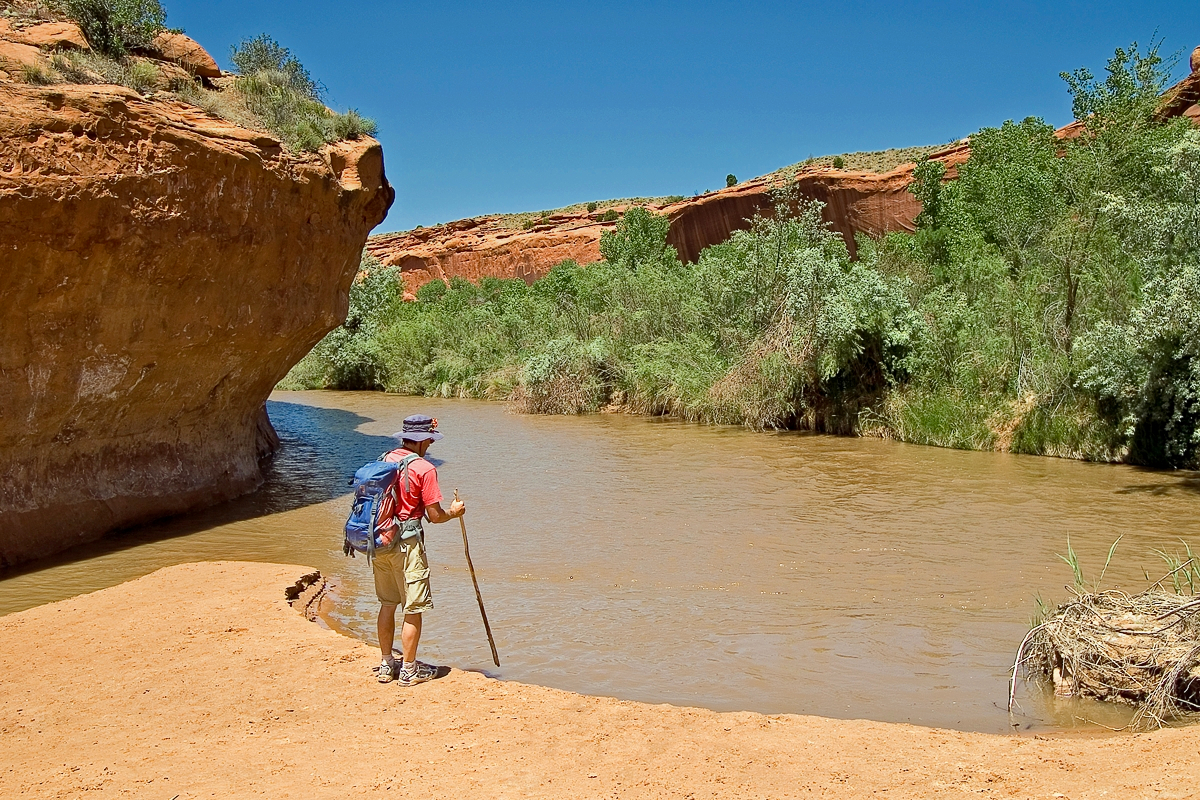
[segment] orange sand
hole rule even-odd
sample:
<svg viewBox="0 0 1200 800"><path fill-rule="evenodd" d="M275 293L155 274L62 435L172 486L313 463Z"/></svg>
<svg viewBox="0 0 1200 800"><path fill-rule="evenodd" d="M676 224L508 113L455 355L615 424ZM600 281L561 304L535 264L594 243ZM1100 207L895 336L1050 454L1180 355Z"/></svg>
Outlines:
<svg viewBox="0 0 1200 800"><path fill-rule="evenodd" d="M0 797L323 798L411 796L425 798L780 798L805 797L958 798L1185 798L1200 792L1200 728L1098 738L1011 737L942 731L895 724L655 706L498 681L457 670L445 679L409 689L374 682L375 649L309 622L285 601L284 590L310 569L298 566L242 563L202 563L167 568L124 585L0 618Z"/></svg>

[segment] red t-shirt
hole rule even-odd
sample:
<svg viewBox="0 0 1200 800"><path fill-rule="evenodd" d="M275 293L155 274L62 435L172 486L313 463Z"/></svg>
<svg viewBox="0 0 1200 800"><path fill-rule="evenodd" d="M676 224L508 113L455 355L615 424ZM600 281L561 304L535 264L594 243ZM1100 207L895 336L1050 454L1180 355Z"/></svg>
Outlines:
<svg viewBox="0 0 1200 800"><path fill-rule="evenodd" d="M396 508L391 514L401 521L423 516L426 506L443 501L443 497L438 486L436 468L429 462L419 457L409 462L408 469L409 484L408 491L404 491L403 474L398 475L396 483ZM382 459L387 462L398 463L413 452L401 448L386 453ZM381 508L381 518L390 510L385 507Z"/></svg>

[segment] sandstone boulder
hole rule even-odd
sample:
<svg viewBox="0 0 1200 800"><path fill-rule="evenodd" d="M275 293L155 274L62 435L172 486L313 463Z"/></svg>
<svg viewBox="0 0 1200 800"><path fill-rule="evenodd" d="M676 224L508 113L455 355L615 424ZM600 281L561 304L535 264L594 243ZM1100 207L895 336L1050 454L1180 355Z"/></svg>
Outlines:
<svg viewBox="0 0 1200 800"><path fill-rule="evenodd" d="M71 49L88 50L90 47L79 26L69 22L48 22L20 30L21 41L31 45L46 49Z"/></svg>
<svg viewBox="0 0 1200 800"><path fill-rule="evenodd" d="M218 78L222 74L217 64L210 54L197 42L184 34L165 32L158 35L152 43L152 51L163 60L175 62L197 76L204 78Z"/></svg>
<svg viewBox="0 0 1200 800"><path fill-rule="evenodd" d="M319 154L291 155L270 135L243 129L175 101L148 99L122 87L0 83L0 395L0 565L17 563L99 537L108 530L194 509L251 491L262 481L258 458L276 443L263 406L273 386L324 334L345 319L349 288L368 232L385 217L394 195L385 178L381 147L370 137L325 147Z"/></svg>
<svg viewBox="0 0 1200 800"><path fill-rule="evenodd" d="M7 72L17 74L24 66L36 66L49 67L49 60L40 49L31 45L0 39L0 68Z"/></svg>

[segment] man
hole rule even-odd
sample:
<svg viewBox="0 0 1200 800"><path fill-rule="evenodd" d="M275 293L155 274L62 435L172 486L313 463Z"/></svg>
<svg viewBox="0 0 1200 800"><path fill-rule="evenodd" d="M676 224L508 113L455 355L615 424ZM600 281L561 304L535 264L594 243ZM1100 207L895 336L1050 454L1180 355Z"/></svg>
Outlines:
<svg viewBox="0 0 1200 800"><path fill-rule="evenodd" d="M432 442L444 438L437 430L437 421L425 415L413 415L403 421L402 430L392 435L401 440L402 446L385 454L382 460L403 464L407 459L407 489L403 468L397 480L393 508L385 500L380 509L380 517L394 516L398 528L393 545L376 553L372 563L376 593L381 605L378 620L378 636L383 659L378 671L378 681L384 683L395 680L405 687L433 679L436 675L436 669L415 659L422 628L422 613L433 608L423 530L420 519L424 516L434 523L443 523L464 515L466 506L460 501L454 501L447 512L441 507L442 495L438 486L436 469L424 456ZM403 607L404 613L401 637L402 660L398 665L392 656L396 623L395 614L398 606Z"/></svg>

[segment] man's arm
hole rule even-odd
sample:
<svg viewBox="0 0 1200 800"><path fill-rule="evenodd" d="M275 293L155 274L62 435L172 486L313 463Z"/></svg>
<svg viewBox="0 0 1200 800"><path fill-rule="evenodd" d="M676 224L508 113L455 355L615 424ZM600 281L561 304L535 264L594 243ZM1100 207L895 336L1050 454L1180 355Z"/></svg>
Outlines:
<svg viewBox="0 0 1200 800"><path fill-rule="evenodd" d="M443 523L462 516L465 512L465 504L460 500L456 500L452 502L449 511L442 509L440 502L433 503L426 506L426 515L430 522L435 523Z"/></svg>

